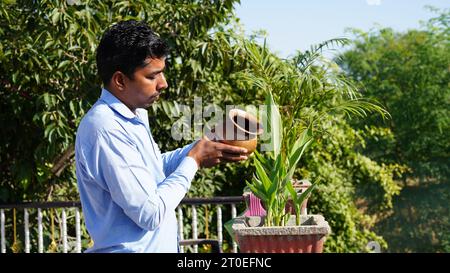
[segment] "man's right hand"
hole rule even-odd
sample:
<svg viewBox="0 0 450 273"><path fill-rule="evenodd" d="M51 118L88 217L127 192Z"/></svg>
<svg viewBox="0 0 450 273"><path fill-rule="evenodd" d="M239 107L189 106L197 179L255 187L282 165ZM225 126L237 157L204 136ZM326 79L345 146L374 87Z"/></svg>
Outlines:
<svg viewBox="0 0 450 273"><path fill-rule="evenodd" d="M189 156L195 159L199 167L205 167L207 168L212 167L222 162L235 162L245 160L247 159L247 151L245 148L237 147L218 142L212 141L205 137L197 142L193 148L189 151L188 156Z"/></svg>

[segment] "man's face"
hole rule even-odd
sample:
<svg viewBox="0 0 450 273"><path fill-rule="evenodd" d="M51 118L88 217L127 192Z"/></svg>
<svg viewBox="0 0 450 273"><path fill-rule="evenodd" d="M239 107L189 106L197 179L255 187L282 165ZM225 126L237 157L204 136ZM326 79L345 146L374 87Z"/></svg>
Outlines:
<svg viewBox="0 0 450 273"><path fill-rule="evenodd" d="M145 60L146 65L144 67L140 67L135 70L133 79L125 77L125 82L123 94L126 99L128 105L133 111L137 108L147 108L154 102L158 100L160 92L168 86L163 72L165 68L165 58L149 58Z"/></svg>

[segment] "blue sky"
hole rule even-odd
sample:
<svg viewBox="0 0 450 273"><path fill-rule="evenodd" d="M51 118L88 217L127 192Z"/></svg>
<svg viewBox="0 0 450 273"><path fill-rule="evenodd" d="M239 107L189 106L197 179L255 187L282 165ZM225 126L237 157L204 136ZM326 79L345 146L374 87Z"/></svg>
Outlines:
<svg viewBox="0 0 450 273"><path fill-rule="evenodd" d="M240 18L247 35L256 30L264 29L268 32L267 41L271 49L278 53L284 58L294 53L298 49L304 51L312 45L328 39L339 37L352 37L344 30L349 27L361 29L367 31L378 24L384 27L390 27L398 31L404 31L408 29L420 27L419 21L435 17L435 14L425 9L424 6L429 5L439 8L450 8L450 0L296 0L241 0L241 4L235 6L236 15Z"/></svg>

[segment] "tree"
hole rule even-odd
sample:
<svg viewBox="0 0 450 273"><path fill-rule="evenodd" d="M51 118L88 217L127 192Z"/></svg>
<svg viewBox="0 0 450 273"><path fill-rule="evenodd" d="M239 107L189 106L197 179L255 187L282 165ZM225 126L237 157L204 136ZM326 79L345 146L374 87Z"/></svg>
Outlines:
<svg viewBox="0 0 450 273"><path fill-rule="evenodd" d="M356 31L357 36L352 49L342 54L340 64L349 76L363 84L365 96L379 100L392 115L392 119L386 122L374 116L369 124L358 124L370 137L364 150L365 154L379 162L387 163L396 162L408 167L409 171L403 174L401 182L404 189L396 201L395 214L379 223L378 229L391 243L391 251L448 251L449 212L448 199L450 192L449 178L450 152L450 45L449 10L445 10L437 17L426 22L420 30L410 30L404 33L397 33L390 29L378 29L368 33Z"/></svg>
<svg viewBox="0 0 450 273"><path fill-rule="evenodd" d="M2 123L0 145L1 168L0 201L39 200L77 198L73 158L73 145L76 129L82 117L99 96L101 80L96 76L95 50L101 35L107 27L120 20L133 19L148 21L152 28L167 40L173 49L168 60L170 67L168 74L171 91L164 96L169 101L176 97L178 104L192 100L194 92L199 96L206 93L212 83L217 85L218 80L208 74L219 61L214 48L208 48L206 43L212 42L208 33L215 26L227 23L231 17L234 0L185 2L173 1L101 1L97 2L48 0L50 1L16 1L2 2L0 9L0 36L2 42L0 48L0 94L2 98L0 119ZM168 115L166 105L158 105L154 111L159 117L151 120L153 126L163 129ZM181 145L160 140L168 136L167 130L155 130L155 138L165 149Z"/></svg>

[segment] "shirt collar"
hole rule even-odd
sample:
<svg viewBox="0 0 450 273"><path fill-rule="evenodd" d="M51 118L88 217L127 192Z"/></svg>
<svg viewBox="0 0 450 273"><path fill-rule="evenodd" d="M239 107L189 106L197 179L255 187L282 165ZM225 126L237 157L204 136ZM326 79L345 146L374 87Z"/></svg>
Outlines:
<svg viewBox="0 0 450 273"><path fill-rule="evenodd" d="M136 118L136 115L123 103L116 97L114 95L104 88L102 88L102 92L101 95L100 100L104 101L108 106L124 117L128 119L132 119Z"/></svg>

